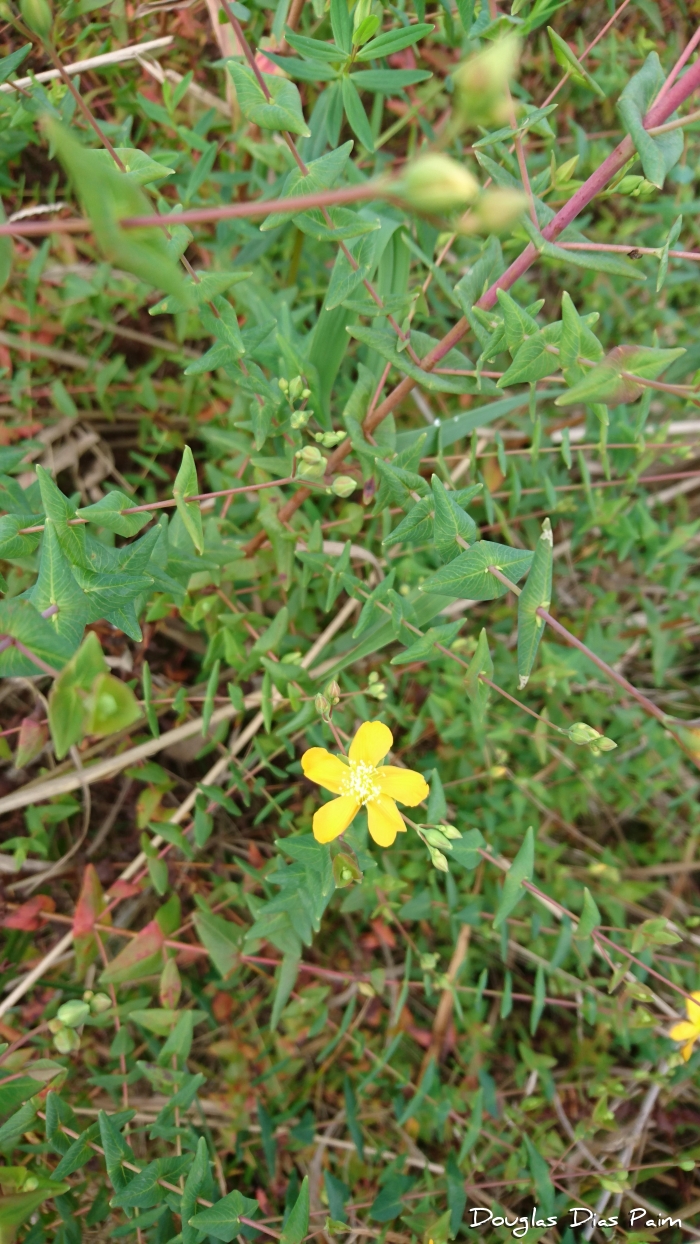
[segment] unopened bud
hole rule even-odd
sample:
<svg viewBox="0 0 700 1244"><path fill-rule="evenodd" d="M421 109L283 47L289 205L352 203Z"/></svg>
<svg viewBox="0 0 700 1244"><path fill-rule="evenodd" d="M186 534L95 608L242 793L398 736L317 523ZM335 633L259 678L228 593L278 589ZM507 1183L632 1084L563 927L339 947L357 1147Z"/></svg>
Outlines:
<svg viewBox="0 0 700 1244"><path fill-rule="evenodd" d="M343 498L349 497L358 487L358 481L352 477L347 475L341 475L334 478L331 488L333 493L337 496Z"/></svg>
<svg viewBox="0 0 700 1244"><path fill-rule="evenodd" d="M441 824L440 829L446 838L452 840L459 840L462 836L461 832L454 826L449 824Z"/></svg>
<svg viewBox="0 0 700 1244"><path fill-rule="evenodd" d="M300 478L315 479L321 479L325 472L327 461L325 458L321 457L319 461L309 463L305 461L301 462L298 468L297 474Z"/></svg>
<svg viewBox="0 0 700 1244"><path fill-rule="evenodd" d="M617 744L611 739L606 736L602 736L597 739L596 743L598 748L602 752L608 752L617 748Z"/></svg>
<svg viewBox="0 0 700 1244"><path fill-rule="evenodd" d="M316 711L324 721L328 721L330 717L331 705L326 697L322 693L318 693L315 698L314 703Z"/></svg>
<svg viewBox="0 0 700 1244"><path fill-rule="evenodd" d="M300 411L302 410L293 412L290 421L291 426L294 430L298 430L304 428L308 422L310 415L309 411Z"/></svg>
<svg viewBox="0 0 700 1244"><path fill-rule="evenodd" d="M567 733L570 740L576 744L581 746L593 743L599 743L602 736L594 728L583 722L575 722L569 729Z"/></svg>
<svg viewBox="0 0 700 1244"><path fill-rule="evenodd" d="M449 872L449 867L447 859L441 851L433 847L429 847L429 852L432 863L435 869L445 873Z"/></svg>
<svg viewBox="0 0 700 1244"><path fill-rule="evenodd" d="M25 24L43 40L50 35L53 24L53 15L51 7L47 0L20 0L20 11Z"/></svg>
<svg viewBox="0 0 700 1244"><path fill-rule="evenodd" d="M332 680L325 689L325 694L331 704L335 705L339 702L341 694L341 688L336 680Z"/></svg>
<svg viewBox="0 0 700 1244"><path fill-rule="evenodd" d="M58 1009L56 1017L62 1024L70 1028L76 1028L80 1026L90 1014L90 1007L88 1003L81 1000L74 1000L65 1003Z"/></svg>
<svg viewBox="0 0 700 1244"><path fill-rule="evenodd" d="M284 378L280 378L278 381L278 386L283 393L288 393L289 389L289 382Z"/></svg>
<svg viewBox="0 0 700 1244"><path fill-rule="evenodd" d="M363 875L352 856L346 853L340 853L334 858L332 868L336 888L344 888L351 884L362 880Z"/></svg>
<svg viewBox="0 0 700 1244"><path fill-rule="evenodd" d="M447 155L434 153L418 157L408 165L404 171L401 183L401 192L407 203L416 210L432 213L450 212L465 207L476 199L479 192L478 182L466 168Z"/></svg>
<svg viewBox="0 0 700 1244"><path fill-rule="evenodd" d="M432 847L439 848L443 851L452 851L452 846L447 836L438 830L433 828L424 829L423 835L427 843Z"/></svg>
<svg viewBox="0 0 700 1244"><path fill-rule="evenodd" d="M56 1018L53 1018L48 1021L47 1026L50 1032L54 1035L60 1031L65 1027L62 1022Z"/></svg>
<svg viewBox="0 0 700 1244"><path fill-rule="evenodd" d="M301 376L296 376L289 384L288 388L290 399L294 400L300 396L304 387L303 381Z"/></svg>
<svg viewBox="0 0 700 1244"><path fill-rule="evenodd" d="M315 446L308 445L296 452L296 458L305 463L310 464L315 464L322 460L322 456L320 450Z"/></svg>
<svg viewBox="0 0 700 1244"><path fill-rule="evenodd" d="M53 1037L53 1043L58 1053L67 1054L77 1050L80 1046L80 1036L71 1028L64 1027Z"/></svg>
<svg viewBox="0 0 700 1244"><path fill-rule="evenodd" d="M103 993L97 993L90 1001L90 1008L93 1014L101 1014L108 1010L112 1007L112 1002L109 996Z"/></svg>
<svg viewBox="0 0 700 1244"><path fill-rule="evenodd" d="M458 232L468 235L475 234L500 234L508 232L520 218L527 205L527 196L522 192L514 188L501 187L484 192L471 210L459 221Z"/></svg>
<svg viewBox="0 0 700 1244"><path fill-rule="evenodd" d="M517 68L520 44L516 36L509 35L493 43L484 50L469 58L458 68L454 75L458 110L467 124L474 127L506 124L511 118L511 106L508 94L508 83Z"/></svg>

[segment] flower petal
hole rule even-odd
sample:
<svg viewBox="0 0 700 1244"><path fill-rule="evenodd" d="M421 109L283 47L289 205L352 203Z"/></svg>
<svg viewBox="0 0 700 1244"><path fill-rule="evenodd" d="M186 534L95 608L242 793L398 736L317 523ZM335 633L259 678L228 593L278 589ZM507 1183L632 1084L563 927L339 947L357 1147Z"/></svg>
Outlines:
<svg viewBox="0 0 700 1244"><path fill-rule="evenodd" d="M317 841L325 844L337 838L351 823L361 806L353 796L342 796L323 805L314 815L312 825L314 837Z"/></svg>
<svg viewBox="0 0 700 1244"><path fill-rule="evenodd" d="M693 1052L693 1048L695 1043L695 1038L682 1047L681 1053L683 1058L686 1063L690 1058Z"/></svg>
<svg viewBox="0 0 700 1244"><path fill-rule="evenodd" d="M697 1027L692 1023L688 1021L681 1021L673 1026L670 1030L668 1035L672 1040L679 1041L693 1041L697 1039L700 1034Z"/></svg>
<svg viewBox="0 0 700 1244"><path fill-rule="evenodd" d="M393 735L387 726L379 721L363 723L358 730L349 748L349 759L355 761L361 761L374 766L389 752L393 743Z"/></svg>
<svg viewBox="0 0 700 1244"><path fill-rule="evenodd" d="M377 769L376 777L382 793L409 806L415 806L429 795L429 787L422 775L415 771L394 766L383 766Z"/></svg>
<svg viewBox="0 0 700 1244"><path fill-rule="evenodd" d="M393 799L383 794L381 794L367 803L368 823L370 835L377 844L382 847L388 847L392 845L398 832L406 832L406 827L402 817Z"/></svg>
<svg viewBox="0 0 700 1244"><path fill-rule="evenodd" d="M692 997L697 1000L693 1002L686 1000L686 1012L689 1021L700 1031L700 992L693 992Z"/></svg>
<svg viewBox="0 0 700 1244"><path fill-rule="evenodd" d="M301 759L302 770L307 778L335 794L340 793L342 780L348 776L349 766L338 757L330 753L325 748L316 747L306 750Z"/></svg>

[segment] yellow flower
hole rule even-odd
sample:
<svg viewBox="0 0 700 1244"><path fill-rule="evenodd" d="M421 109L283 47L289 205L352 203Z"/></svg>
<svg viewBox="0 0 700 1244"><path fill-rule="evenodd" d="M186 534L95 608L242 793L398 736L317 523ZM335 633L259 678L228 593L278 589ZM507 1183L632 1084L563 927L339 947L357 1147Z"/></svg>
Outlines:
<svg viewBox="0 0 700 1244"><path fill-rule="evenodd" d="M670 1030L669 1035L672 1040L684 1042L681 1052L684 1060L688 1061L691 1056L695 1042L700 1038L700 991L694 991L691 996L695 1001L686 1000L686 1006L687 1020L675 1024Z"/></svg>
<svg viewBox="0 0 700 1244"><path fill-rule="evenodd" d="M392 747L393 737L388 727L380 722L365 722L360 727L351 743L347 760L318 747L307 750L301 760L303 772L311 780L339 797L322 806L313 817L313 832L317 841L328 844L346 830L362 806L367 806L369 832L378 846L387 847L392 845L398 832L405 832L406 826L394 800L413 807L428 795L429 788L422 775L417 772L393 766L376 766Z"/></svg>

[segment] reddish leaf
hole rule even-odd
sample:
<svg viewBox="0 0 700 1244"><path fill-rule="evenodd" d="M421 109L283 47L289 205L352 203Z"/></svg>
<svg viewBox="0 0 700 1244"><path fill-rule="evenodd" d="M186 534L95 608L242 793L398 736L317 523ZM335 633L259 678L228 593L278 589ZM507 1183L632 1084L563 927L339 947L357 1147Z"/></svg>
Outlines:
<svg viewBox="0 0 700 1244"><path fill-rule="evenodd" d="M73 933L75 938L85 937L93 932L94 926L104 909L105 901L101 884L94 865L88 864L84 871L82 889L75 910L73 928Z"/></svg>
<svg viewBox="0 0 700 1244"><path fill-rule="evenodd" d="M101 976L101 982L117 984L137 980L160 971L162 967L162 954L164 943L164 934L156 921L151 921L110 963Z"/></svg>
<svg viewBox="0 0 700 1244"><path fill-rule="evenodd" d="M136 896L141 893L141 885L124 880L118 879L113 883L108 892L110 897L115 897L121 900Z"/></svg>
<svg viewBox="0 0 700 1244"><path fill-rule="evenodd" d="M48 738L48 727L31 717L25 717L20 724L19 737L14 762L16 768L20 769L26 766L40 754L44 747Z"/></svg>
<svg viewBox="0 0 700 1244"><path fill-rule="evenodd" d="M29 932L38 930L43 923L39 913L44 912L54 912L56 906L54 900L49 895L39 894L34 896L14 911L5 917L3 921L3 927Z"/></svg>

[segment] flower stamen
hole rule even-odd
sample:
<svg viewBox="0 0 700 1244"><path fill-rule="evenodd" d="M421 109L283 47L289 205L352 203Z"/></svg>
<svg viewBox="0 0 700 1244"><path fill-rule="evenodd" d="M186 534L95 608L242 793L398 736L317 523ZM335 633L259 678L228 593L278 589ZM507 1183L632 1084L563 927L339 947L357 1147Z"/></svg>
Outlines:
<svg viewBox="0 0 700 1244"><path fill-rule="evenodd" d="M340 787L340 794L353 796L363 806L371 799L376 798L381 792L380 787L373 779L376 774L376 767L366 762L349 760L349 774L341 780Z"/></svg>

